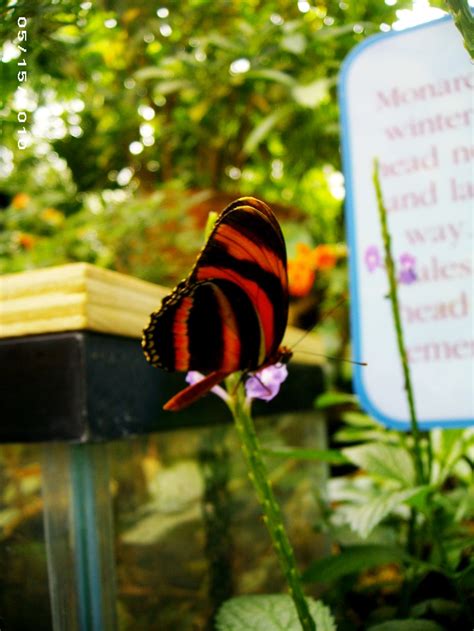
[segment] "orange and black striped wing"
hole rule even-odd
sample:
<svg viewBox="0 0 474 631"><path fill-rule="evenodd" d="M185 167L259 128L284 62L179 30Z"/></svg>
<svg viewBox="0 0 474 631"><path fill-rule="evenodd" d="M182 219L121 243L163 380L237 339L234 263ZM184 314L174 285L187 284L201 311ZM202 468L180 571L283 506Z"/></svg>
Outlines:
<svg viewBox="0 0 474 631"><path fill-rule="evenodd" d="M259 336L254 331L240 330L241 345L253 349L242 355L239 369L253 370L276 358L286 328L288 315L288 289L286 247L280 227L273 213L266 204L254 198L249 197L236 200L221 213L207 242L201 253L187 282L192 285L204 281L225 281L232 284L238 303L245 295L252 305L258 322ZM254 345L258 337L258 350Z"/></svg>
<svg viewBox="0 0 474 631"><path fill-rule="evenodd" d="M278 223L269 207L261 201L249 197L237 200L228 206L221 214L189 277L178 285L172 293L164 299L159 310L151 315L150 323L144 332L142 344L146 357L152 364L170 371L197 370L204 373L217 373L224 375L240 370L254 370L270 362L278 360L280 344L287 324L288 308L288 288L285 243Z"/></svg>
<svg viewBox="0 0 474 631"><path fill-rule="evenodd" d="M142 345L149 362L170 371L184 371L195 370L205 373L216 371L227 374L240 370L245 366L257 364L261 341L260 324L254 306L245 291L228 279L217 278L211 281L183 282L176 288L172 294L163 300L160 310L152 314L149 325L145 330Z"/></svg>

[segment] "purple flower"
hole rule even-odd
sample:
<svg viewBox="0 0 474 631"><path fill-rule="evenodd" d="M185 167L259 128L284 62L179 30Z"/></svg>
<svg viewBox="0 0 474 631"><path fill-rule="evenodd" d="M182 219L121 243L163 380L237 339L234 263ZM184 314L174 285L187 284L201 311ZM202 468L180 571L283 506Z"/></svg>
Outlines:
<svg viewBox="0 0 474 631"><path fill-rule="evenodd" d="M409 253L405 253L399 256L399 261L401 268L398 275L398 279L400 283L406 284L410 284L416 281L417 279L415 268L416 260L414 256Z"/></svg>
<svg viewBox="0 0 474 631"><path fill-rule="evenodd" d="M189 371L186 376L185 380L188 384L193 385L200 381L204 378L203 374L197 371ZM226 402L229 400L229 396L225 389L220 386L215 386L210 390Z"/></svg>
<svg viewBox="0 0 474 631"><path fill-rule="evenodd" d="M403 268L409 267L413 267L414 266L416 262L416 258L411 254L405 252L399 256L399 260L400 264Z"/></svg>
<svg viewBox="0 0 474 631"><path fill-rule="evenodd" d="M377 247L372 245L366 249L365 254L365 262L368 269L371 274L376 269L383 266L381 257L379 251Z"/></svg>
<svg viewBox="0 0 474 631"><path fill-rule="evenodd" d="M417 279L416 273L414 269L408 268L410 269L402 270L399 274L398 279L400 283L405 284L410 284L416 281Z"/></svg>
<svg viewBox="0 0 474 631"><path fill-rule="evenodd" d="M264 368L247 379L245 386L247 396L250 400L256 398L269 401L275 397L278 393L281 385L288 376L288 371L286 365L278 363Z"/></svg>

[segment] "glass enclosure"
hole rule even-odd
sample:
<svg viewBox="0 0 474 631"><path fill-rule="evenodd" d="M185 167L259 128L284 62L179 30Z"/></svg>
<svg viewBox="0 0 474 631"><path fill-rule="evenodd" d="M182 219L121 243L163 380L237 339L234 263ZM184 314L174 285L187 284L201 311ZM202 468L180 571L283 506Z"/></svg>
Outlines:
<svg viewBox="0 0 474 631"><path fill-rule="evenodd" d="M208 428L179 429L98 445L64 445L52 443L37 446L3 445L0 451L0 475L3 483L0 516L1 535L0 614L7 630L52 629L52 603L57 628L71 628L68 613L77 609L76 625L80 623L82 613L74 589L74 566L81 568L81 537L88 536L83 553L86 564L91 550L95 550L105 568L111 568L94 589L116 590L116 607L109 622L122 630L207 629L218 606L231 595L247 593L275 593L286 589L261 518L261 512L249 482L232 425L222 425ZM328 552L328 539L318 531L319 498L324 491L326 471L323 464L271 458L267 459L275 492L282 506L300 568ZM258 420L258 434L264 446L325 446L324 420L314 412L306 414L287 414ZM91 483L96 490L96 515L90 530L87 526L89 497L86 486ZM60 584L48 583L48 562L62 578ZM85 502L68 513L68 497L83 497ZM91 609L103 606L92 598ZM112 524L107 522L111 498ZM113 538L112 546L105 540L109 532ZM72 547L70 537L79 537ZM74 494L74 485L82 485ZM109 496L97 500L101 493Z"/></svg>

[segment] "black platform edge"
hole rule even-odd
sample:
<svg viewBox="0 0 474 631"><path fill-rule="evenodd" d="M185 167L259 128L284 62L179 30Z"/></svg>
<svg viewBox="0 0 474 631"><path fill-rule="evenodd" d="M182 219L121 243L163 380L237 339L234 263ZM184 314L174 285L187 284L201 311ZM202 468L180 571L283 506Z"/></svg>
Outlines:
<svg viewBox="0 0 474 631"><path fill-rule="evenodd" d="M177 413L163 411L162 406L170 397L185 386L183 373L170 374L150 366L144 359L139 340L84 331L73 331L0 340L0 443L23 443L56 441L79 442L107 441L141 434L175 429L219 424L230 420L229 410L221 400L211 394L184 411ZM277 397L270 403L257 401L254 406L255 416L312 409L315 396L323 391L323 375L321 367L295 364L290 364L288 378Z"/></svg>

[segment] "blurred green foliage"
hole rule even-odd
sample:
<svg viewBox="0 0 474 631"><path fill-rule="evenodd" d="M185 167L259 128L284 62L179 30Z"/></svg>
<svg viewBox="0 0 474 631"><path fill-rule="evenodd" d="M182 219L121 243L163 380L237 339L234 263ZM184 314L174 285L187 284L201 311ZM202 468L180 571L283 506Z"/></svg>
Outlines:
<svg viewBox="0 0 474 631"><path fill-rule="evenodd" d="M325 517L317 528L330 534L335 554L313 563L305 574L306 581L319 583L324 590L325 600L338 620L340 631L356 628L375 629L377 624L385 624L387 629L416 628L421 621L432 624L425 629L451 629L470 628L474 614L474 565L472 560L474 505L474 434L473 429L435 429L423 434L420 453L427 472L427 482L418 486L415 471L414 441L412 435L390 430L360 411L352 395L327 392L317 399L316 405L340 422L340 428L332 438L341 451L332 450L326 455L334 460L336 453L343 456L354 466L334 471L327 488ZM311 450L306 450L303 458L311 458Z"/></svg>
<svg viewBox="0 0 474 631"><path fill-rule="evenodd" d="M0 3L0 30L2 45L0 108L2 135L0 143L0 274L73 261L86 261L170 285L187 272L199 247L208 209L219 211L234 195L250 194L262 197L277 207L292 258L299 242L311 246L344 240L336 83L343 59L355 45L369 35L390 29L398 10L412 6L410 1L352 0L234 0L136 1L4 0ZM418 622L426 617L456 629L469 622L472 588L472 433L457 431L433 433L430 483L421 489L414 486L408 461L409 439L381 429L369 418L352 409L345 410L336 440L349 448L326 456L354 463L347 474L332 477L328 490L327 518L321 523L341 554L315 564L306 576L317 581L324 575L324 595L344 629L357 629L395 617ZM6 488L2 526L5 539L42 511L37 498L38 470L20 467L13 452L5 452L0 472ZM315 290L337 296L345 291L345 267L330 270L330 286ZM333 326L334 356L349 338L346 314ZM245 527L237 528L255 567L267 567L265 562L255 564L255 536ZM130 460L125 461L119 484L120 502L130 499ZM145 462L155 476L160 471L161 461L153 451ZM25 150L17 146L23 126L30 143ZM26 59L27 81L19 84L18 69ZM34 485L12 485L16 478L33 479ZM239 515L249 508L246 497L239 503ZM135 456L136 468L144 466L141 454ZM131 588L126 598L135 602L137 593ZM24 29L17 26L20 16L28 20ZM413 523L413 506L418 510L419 522ZM130 561L126 569L132 576L136 566ZM135 484L146 495L141 477ZM143 616L152 614L138 602ZM386 468L391 454L396 466Z"/></svg>
<svg viewBox="0 0 474 631"><path fill-rule="evenodd" d="M167 2L60 2L21 0L5 3L0 28L3 43L2 92L3 139L0 148L0 194L7 211L1 214L0 271L6 272L82 259L162 282L174 282L188 269L188 254L199 241L202 217L193 222L184 211L174 228L187 237L164 252L160 227L167 224L166 214L188 209L190 192L217 191L233 196L252 194L294 209L284 219L290 250L297 241L336 242L343 238L341 204L343 193L339 152L339 134L336 84L342 61L356 43L394 22L397 10L411 3L402 0L391 6L377 0L301 3L290 0L242 0ZM48 207L63 213L65 220L46 232L41 219L33 220ZM32 201L24 215L10 204L17 193L27 193ZM123 256L135 239L144 255ZM17 71L26 59L27 81L19 84ZM19 151L18 139L28 137L31 144ZM27 113L24 125L17 121L21 112ZM176 261L175 245L185 255ZM172 191L173 204L162 191ZM144 226L157 228L145 235Z"/></svg>

